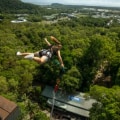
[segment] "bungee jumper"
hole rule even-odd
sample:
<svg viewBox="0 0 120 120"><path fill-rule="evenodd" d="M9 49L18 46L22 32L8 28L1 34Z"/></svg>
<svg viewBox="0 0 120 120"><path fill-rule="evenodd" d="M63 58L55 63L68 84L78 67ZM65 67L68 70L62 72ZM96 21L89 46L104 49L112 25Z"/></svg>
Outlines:
<svg viewBox="0 0 120 120"><path fill-rule="evenodd" d="M43 49L34 53L30 53L26 52L23 53L18 51L16 54L18 56L22 56L26 59L31 59L35 61L40 64L43 64L47 62L55 55L57 55L58 59L60 63L60 65L62 68L63 69L64 69L64 65L61 55L60 51L62 47L61 43L53 36L49 36L51 37L49 38L57 44L53 45L47 40L47 38L44 39L48 46L48 49Z"/></svg>
<svg viewBox="0 0 120 120"><path fill-rule="evenodd" d="M49 38L57 44L53 45L47 40L47 38L44 39L48 46L48 49L43 49L34 53L25 52L23 53L19 51L15 54L18 56L22 56L26 59L34 60L36 62L40 64L45 64L47 62L55 55L58 57L59 62L58 64L58 61L54 61L54 63L58 65L60 64L61 67L59 75L56 81L56 83L53 90L53 101L52 108L50 116L51 119L52 117L54 107L55 99L55 93L58 91L61 78L65 72L65 69L63 61L61 55L60 51L62 47L61 43L53 36L49 36L51 37Z"/></svg>

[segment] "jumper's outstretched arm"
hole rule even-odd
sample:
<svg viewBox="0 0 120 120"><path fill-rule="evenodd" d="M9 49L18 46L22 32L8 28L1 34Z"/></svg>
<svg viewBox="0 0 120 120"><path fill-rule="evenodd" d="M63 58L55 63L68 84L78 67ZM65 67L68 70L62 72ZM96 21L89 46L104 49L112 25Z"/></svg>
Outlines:
<svg viewBox="0 0 120 120"><path fill-rule="evenodd" d="M51 46L51 44L47 39L46 37L45 39L44 39L48 46Z"/></svg>
<svg viewBox="0 0 120 120"><path fill-rule="evenodd" d="M51 40L53 40L55 43L60 44L61 44L54 36L50 36Z"/></svg>
<svg viewBox="0 0 120 120"><path fill-rule="evenodd" d="M60 53L60 49L57 53L59 61L61 65L61 67L64 67L63 61Z"/></svg>

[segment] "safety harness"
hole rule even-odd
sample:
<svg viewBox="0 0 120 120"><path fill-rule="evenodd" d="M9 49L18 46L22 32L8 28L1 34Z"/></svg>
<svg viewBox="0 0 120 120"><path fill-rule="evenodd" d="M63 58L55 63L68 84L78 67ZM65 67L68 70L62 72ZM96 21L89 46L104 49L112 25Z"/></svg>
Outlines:
<svg viewBox="0 0 120 120"><path fill-rule="evenodd" d="M50 59L52 56L52 54L50 50L48 49L44 49L40 51L39 54L40 58L42 56L46 56Z"/></svg>
<svg viewBox="0 0 120 120"><path fill-rule="evenodd" d="M40 57L44 55L48 57L50 59L54 54L55 56L55 54L57 50L52 49L53 45L51 45L51 47L50 45L48 49L42 49L39 53L39 55Z"/></svg>

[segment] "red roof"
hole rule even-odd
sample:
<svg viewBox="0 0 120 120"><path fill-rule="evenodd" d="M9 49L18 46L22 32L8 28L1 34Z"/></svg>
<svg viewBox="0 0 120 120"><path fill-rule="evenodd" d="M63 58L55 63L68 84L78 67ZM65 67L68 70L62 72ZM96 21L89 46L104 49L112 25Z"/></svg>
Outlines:
<svg viewBox="0 0 120 120"><path fill-rule="evenodd" d="M0 97L0 116L3 120L9 116L15 109L16 107L17 109L17 105L13 102L1 96Z"/></svg>
<svg viewBox="0 0 120 120"><path fill-rule="evenodd" d="M0 116L2 119L3 120L10 114L4 110L0 108Z"/></svg>

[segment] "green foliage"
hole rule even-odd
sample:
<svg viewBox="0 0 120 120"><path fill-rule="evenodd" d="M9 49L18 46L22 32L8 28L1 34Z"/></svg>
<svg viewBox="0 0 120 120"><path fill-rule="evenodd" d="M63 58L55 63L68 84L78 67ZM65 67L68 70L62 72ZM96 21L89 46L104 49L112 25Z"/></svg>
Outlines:
<svg viewBox="0 0 120 120"><path fill-rule="evenodd" d="M116 85L120 85L119 79L119 75L120 61L120 53L118 52L116 52L112 57L111 61L110 62L110 74L112 75L113 79L112 83Z"/></svg>
<svg viewBox="0 0 120 120"><path fill-rule="evenodd" d="M42 21L42 17L40 15L39 17L34 15L30 16L28 19L28 21L33 22L41 22Z"/></svg>
<svg viewBox="0 0 120 120"><path fill-rule="evenodd" d="M120 66L119 68L116 76L115 83L116 85L120 85Z"/></svg>
<svg viewBox="0 0 120 120"><path fill-rule="evenodd" d="M28 111L26 109L26 104L23 102L19 102L17 103L20 108L20 114L18 120L20 120L24 118L24 115L25 117L28 113Z"/></svg>
<svg viewBox="0 0 120 120"><path fill-rule="evenodd" d="M43 91L45 85L50 85L54 86L56 83L56 79L60 77L60 87L68 92L79 90L88 92L90 87L90 92L92 96L98 100L98 103L93 106L90 116L92 120L106 120L110 119L117 120L119 119L120 107L120 92L120 87L115 85L120 85L120 33L120 27L115 25L110 27L109 29L105 26L108 19L95 18L87 17L83 17L70 20L63 20L52 24L48 24L48 22L42 22L42 15L50 15L53 13L60 13L64 10L69 13L73 8L67 10L66 6L61 6L65 9L60 10L55 8L50 10L29 4L25 4L18 0L0 0L0 12L5 13L9 12L18 13L30 13L28 17L29 22L17 24L14 24L9 21L16 17L12 14L1 14L0 18L4 20L0 22L0 87L0 94L11 100L15 101L20 107L21 112L20 119L26 119L26 116L33 115L31 119L35 119L37 120L41 119L48 120L48 119L41 111L41 109L45 109L46 105L46 99L41 95L42 89ZM55 57L45 65L40 65L34 62L15 55L17 51L26 52L35 52L43 48L46 48L46 44L44 42L44 38L47 37L50 42L53 43L48 36L52 35L59 39L63 46L61 50L61 54L64 62L64 64L67 69L65 73L60 76L60 67L58 62ZM106 59L109 64L104 74L112 77L110 83L113 87L109 89L102 87L95 86L91 88L92 81L95 76L96 71L98 70L100 66ZM13 9L10 7L14 5Z"/></svg>
<svg viewBox="0 0 120 120"><path fill-rule="evenodd" d="M2 76L0 76L0 82L1 80L0 85L0 93L2 94L3 93L7 93L8 89L8 84L6 78Z"/></svg>
<svg viewBox="0 0 120 120"><path fill-rule="evenodd" d="M37 13L38 10L41 10L39 6L31 4L25 3L24 3L20 0L1 0L0 3L0 7L1 5L0 9L0 13L21 13L19 14L24 13L22 14L27 13Z"/></svg>
<svg viewBox="0 0 120 120"><path fill-rule="evenodd" d="M34 120L41 120L39 119L44 120L51 120L47 117L46 116L44 113L40 112L39 113L35 113L35 115Z"/></svg>
<svg viewBox="0 0 120 120"><path fill-rule="evenodd" d="M73 91L73 92L80 87L82 82L82 78L80 73L76 67L74 66L69 70L68 70L66 74L64 74L60 83L60 86L65 90L69 92Z"/></svg>
<svg viewBox="0 0 120 120"><path fill-rule="evenodd" d="M96 18L98 19L90 17L89 17L86 19L87 18L80 19L80 23L85 26L96 27L102 27L106 26L107 20L108 19Z"/></svg>
<svg viewBox="0 0 120 120"><path fill-rule="evenodd" d="M105 37L98 35L94 35L93 37L92 35L90 46L88 50L85 55L88 57L85 59L88 59L92 62L91 65L97 64L95 63L98 62L105 60L106 58L107 60L111 58L115 52L116 49L114 43L111 41L112 40L107 37Z"/></svg>
<svg viewBox="0 0 120 120"><path fill-rule="evenodd" d="M109 89L104 87L97 86L93 86L92 88L91 86L90 94L91 92L91 96L93 96L98 102L94 104L91 110L90 115L90 119L93 120L102 120L100 119L108 120L110 119L115 120L119 120L120 118L119 114L120 110L120 87L116 86L113 86L115 87Z"/></svg>
<svg viewBox="0 0 120 120"><path fill-rule="evenodd" d="M14 91L18 89L18 85L19 85L18 81L17 81L14 79L9 79L9 81L8 82L10 91L16 92Z"/></svg>

